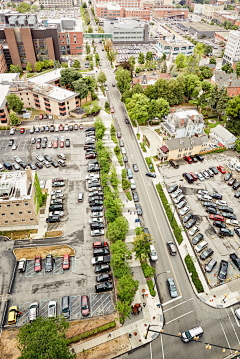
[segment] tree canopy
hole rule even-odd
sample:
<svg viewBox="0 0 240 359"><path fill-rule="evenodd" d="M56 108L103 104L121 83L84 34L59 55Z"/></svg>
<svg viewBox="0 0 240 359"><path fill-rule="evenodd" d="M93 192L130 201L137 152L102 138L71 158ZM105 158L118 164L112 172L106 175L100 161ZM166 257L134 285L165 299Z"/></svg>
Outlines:
<svg viewBox="0 0 240 359"><path fill-rule="evenodd" d="M82 76L81 73L76 70L77 69L71 68L68 68L61 70L61 74L60 83L61 86L65 86L69 84L70 88L73 89L73 82L78 80L83 77Z"/></svg>
<svg viewBox="0 0 240 359"><path fill-rule="evenodd" d="M117 86L121 94L123 94L125 91L130 89L131 85L130 86L131 77L130 73L128 70L124 70L120 65L117 69L115 76L117 82Z"/></svg>
<svg viewBox="0 0 240 359"><path fill-rule="evenodd" d="M23 107L24 104L16 94L11 94L7 96L6 97L9 109L20 113L22 111Z"/></svg>

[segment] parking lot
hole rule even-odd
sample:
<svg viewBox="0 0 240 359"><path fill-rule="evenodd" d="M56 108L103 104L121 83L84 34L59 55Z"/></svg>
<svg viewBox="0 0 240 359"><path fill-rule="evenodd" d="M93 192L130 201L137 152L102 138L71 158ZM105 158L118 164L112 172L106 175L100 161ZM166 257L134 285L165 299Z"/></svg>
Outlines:
<svg viewBox="0 0 240 359"><path fill-rule="evenodd" d="M222 200L227 201L227 206L233 209L233 213L236 215L238 222L240 219L240 214L239 199L233 196L239 189L235 191L224 179L225 175L220 173L203 181L197 180L190 184L182 177L182 173L199 172L209 168L211 166L215 167L222 165L225 169L227 173L232 171L228 170L227 163L236 158L236 153L230 150L223 153L205 155L203 162L188 164L184 160L178 161L179 168L175 169L169 165L161 166L161 172L164 178L167 188L174 184L178 185L184 195L190 209L189 213L192 213L197 225L200 229L192 236L187 235L190 241L199 233L203 233L203 240L207 241L209 245L197 254L199 257L202 252L208 248L212 248L214 252L212 256L204 260L198 259L205 273L204 267L212 257L217 261L217 264L211 272L206 274L210 287L221 284L217 277L221 260L227 260L229 265L226 279L223 283L238 277L240 273L236 266L229 257L230 253L235 253L240 257L240 239L236 233L232 236L220 237L218 234L220 229L212 225L214 221L210 219L210 214L206 212L206 207L203 206L204 201L197 200L199 195L197 191L201 189L212 193L214 192L222 194ZM234 170L231 176L240 182L240 173ZM226 228L234 231L234 226L226 224ZM214 198L211 203L217 203ZM176 211L181 211L176 208Z"/></svg>
<svg viewBox="0 0 240 359"><path fill-rule="evenodd" d="M135 59L136 63L138 63L138 57L140 52L142 52L146 57L146 53L149 51L156 53L156 52L155 48L151 45L133 44L135 45L127 44L118 44L120 45L115 45L115 49L118 53L116 57L116 61L119 63L120 63L129 59L129 57L133 56Z"/></svg>
<svg viewBox="0 0 240 359"><path fill-rule="evenodd" d="M53 300L57 300L59 314L61 310L60 305L60 298L65 295L71 296L72 313L71 319L81 318L79 303L81 295L88 295L91 307L90 316L106 314L114 311L113 293L111 292L104 294L95 294L96 276L91 261L93 254L93 241L104 240L104 236L96 237L91 237L89 222L91 210L88 203L88 190L86 186L87 164L88 160L85 159L85 152L83 148L85 140L85 130L79 130L65 132L39 133L30 134L28 129L24 134L20 134L18 129L14 136L9 135L9 131L0 133L0 146L1 162L14 163L13 155L18 155L25 163L36 162L35 154L48 155L54 160L57 161L57 154L62 153L66 156L66 166L56 168L52 167L48 168L37 169L39 181L44 181L51 180L58 177L64 179L65 185L62 189L64 196L64 214L59 223L54 223L46 224L46 230L57 230L62 229L65 243L71 243L75 250L76 256L72 259L69 271L63 271L62 266L62 258L56 258L52 273L45 273L43 260L42 266L42 270L40 274L35 274L33 261L28 261L25 274L21 274L17 273L13 285L13 291L9 305L18 305L20 311L25 312L18 321L19 325L28 318L28 312L29 304L36 301L40 304L40 314L45 312L48 301ZM40 138L47 137L50 142L56 134L59 138L63 135L65 139L70 139L70 147L56 148L36 149L36 144L29 144L32 137ZM14 139L14 142L18 144L18 149L13 152L8 144L10 139ZM84 197L83 202L78 202L78 195L79 191L84 192Z"/></svg>

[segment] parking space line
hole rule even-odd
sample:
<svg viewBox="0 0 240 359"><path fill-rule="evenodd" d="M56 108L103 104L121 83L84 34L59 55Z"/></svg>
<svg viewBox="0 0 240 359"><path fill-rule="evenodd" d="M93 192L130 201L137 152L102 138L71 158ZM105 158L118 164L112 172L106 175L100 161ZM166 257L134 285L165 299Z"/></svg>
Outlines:
<svg viewBox="0 0 240 359"><path fill-rule="evenodd" d="M230 346L230 345L227 337L221 322L221 321L220 319L220 324L223 332L228 345L229 348ZM230 349L231 354L232 352L232 350Z"/></svg>
<svg viewBox="0 0 240 359"><path fill-rule="evenodd" d="M39 310L40 315L43 316L47 313L48 309L48 303L50 302L49 298L48 300L42 300L40 301ZM43 309L43 313L42 311Z"/></svg>
<svg viewBox="0 0 240 359"><path fill-rule="evenodd" d="M35 275L35 271L34 269L35 263L32 259L32 261L27 261L27 263L25 273L25 277L34 277Z"/></svg>
<svg viewBox="0 0 240 359"><path fill-rule="evenodd" d="M71 264L72 272L75 273L76 273L76 257L74 256L72 257L71 258Z"/></svg>
<svg viewBox="0 0 240 359"><path fill-rule="evenodd" d="M225 309L225 310L227 314L228 317L233 329L238 342L240 345L240 342L237 334L232 322L228 312L226 308Z"/></svg>
<svg viewBox="0 0 240 359"><path fill-rule="evenodd" d="M20 303L18 307L20 312L21 312L21 316L19 317L17 317L16 326L20 326L24 324L28 321L29 312L29 308L30 302L23 302L25 303Z"/></svg>
<svg viewBox="0 0 240 359"><path fill-rule="evenodd" d="M56 259L55 257L53 272L53 274L61 274L63 273L62 262L62 257L57 257Z"/></svg>
<svg viewBox="0 0 240 359"><path fill-rule="evenodd" d="M71 310L70 311L70 320L79 319L80 319L81 315L80 306L81 308L81 295L76 295L78 296L71 296L70 299Z"/></svg>

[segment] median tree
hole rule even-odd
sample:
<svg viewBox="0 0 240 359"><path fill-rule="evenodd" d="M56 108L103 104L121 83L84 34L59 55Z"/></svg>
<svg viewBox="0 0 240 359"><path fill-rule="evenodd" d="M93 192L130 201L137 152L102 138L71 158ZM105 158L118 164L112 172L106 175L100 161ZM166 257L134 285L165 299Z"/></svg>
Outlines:
<svg viewBox="0 0 240 359"><path fill-rule="evenodd" d="M153 59L153 53L150 51L149 50L146 54L146 61L152 61Z"/></svg>
<svg viewBox="0 0 240 359"><path fill-rule="evenodd" d="M107 235L110 241L113 242L119 240L123 241L124 240L129 229L129 224L126 218L124 217L117 217L114 222L108 224L108 228Z"/></svg>
<svg viewBox="0 0 240 359"><path fill-rule="evenodd" d="M13 126L17 126L20 122L19 118L18 117L15 112L11 110L9 114L10 120L11 125Z"/></svg>
<svg viewBox="0 0 240 359"><path fill-rule="evenodd" d="M140 51L138 58L138 63L140 64L144 64L145 60L144 54L141 52Z"/></svg>
<svg viewBox="0 0 240 359"><path fill-rule="evenodd" d="M11 94L7 96L6 97L9 109L19 113L22 111L23 107L24 104L16 94Z"/></svg>
<svg viewBox="0 0 240 359"><path fill-rule="evenodd" d="M119 66L117 69L115 76L117 82L117 86L121 94L123 94L125 91L130 89L131 85L130 83L131 79L131 75L129 71L128 70L124 70L123 67Z"/></svg>
<svg viewBox="0 0 240 359"><path fill-rule="evenodd" d="M106 81L107 79L105 73L101 70L98 75L97 80L97 82L101 85L103 85Z"/></svg>

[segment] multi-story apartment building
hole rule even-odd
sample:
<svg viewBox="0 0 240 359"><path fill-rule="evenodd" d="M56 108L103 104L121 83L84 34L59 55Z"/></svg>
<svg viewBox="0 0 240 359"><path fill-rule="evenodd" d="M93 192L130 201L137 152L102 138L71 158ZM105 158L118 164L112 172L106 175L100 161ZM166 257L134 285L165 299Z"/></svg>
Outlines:
<svg viewBox="0 0 240 359"><path fill-rule="evenodd" d="M223 65L229 62L234 69L236 64L239 60L240 62L240 31L230 31L227 43L224 54L223 59Z"/></svg>
<svg viewBox="0 0 240 359"><path fill-rule="evenodd" d="M126 42L134 43L147 42L149 39L149 25L148 21L144 20L120 19L113 20L104 20L104 33L112 33L112 39L113 43Z"/></svg>
<svg viewBox="0 0 240 359"><path fill-rule="evenodd" d="M24 171L6 172L0 172L0 227L4 230L10 230L13 226L17 229L37 228L39 217L39 212L37 212L37 202L35 198L35 191L36 191L34 183L35 177L35 171L31 171L29 168Z"/></svg>
<svg viewBox="0 0 240 359"><path fill-rule="evenodd" d="M179 53L182 53L186 55L186 56L190 56L193 52L195 47L190 41L186 40L157 40L156 47L158 54L160 57L165 53L168 60L174 61Z"/></svg>
<svg viewBox="0 0 240 359"><path fill-rule="evenodd" d="M119 4L118 5L124 8L141 8L141 0L114 0L114 5L115 4ZM111 0L110 1L106 0L93 0L94 8L96 4L112 3L113 1Z"/></svg>
<svg viewBox="0 0 240 359"><path fill-rule="evenodd" d="M223 11L224 9L224 4L219 4L221 5L215 4L203 4L203 8L202 13L203 17L205 17L207 19L213 19L215 10L216 11Z"/></svg>

